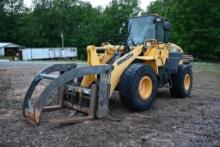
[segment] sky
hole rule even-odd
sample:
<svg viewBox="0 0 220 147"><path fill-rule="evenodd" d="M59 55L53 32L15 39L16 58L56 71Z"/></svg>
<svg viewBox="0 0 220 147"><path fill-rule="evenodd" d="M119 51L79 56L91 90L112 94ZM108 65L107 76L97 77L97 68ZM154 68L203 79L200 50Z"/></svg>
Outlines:
<svg viewBox="0 0 220 147"><path fill-rule="evenodd" d="M112 0L81 0L84 1L88 1L89 2L95 7L100 5L104 7L109 4L109 2ZM155 1L153 0L140 0L140 6L144 11L148 5L149 5L151 1ZM28 7L31 7L32 1L33 0L24 0L24 4Z"/></svg>

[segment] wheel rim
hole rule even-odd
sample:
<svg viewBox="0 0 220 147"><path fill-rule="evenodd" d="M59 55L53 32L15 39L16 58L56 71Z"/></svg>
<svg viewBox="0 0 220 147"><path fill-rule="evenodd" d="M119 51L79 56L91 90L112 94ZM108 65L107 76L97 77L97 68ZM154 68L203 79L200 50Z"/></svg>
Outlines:
<svg viewBox="0 0 220 147"><path fill-rule="evenodd" d="M145 76L143 77L142 77L139 83L139 89L138 87L139 92L139 96L140 95L142 100L147 100L150 96L152 92L153 86L151 78L149 76Z"/></svg>
<svg viewBox="0 0 220 147"><path fill-rule="evenodd" d="M190 75L188 74L186 74L184 78L184 87L186 91L188 91L190 87L191 82L190 79Z"/></svg>

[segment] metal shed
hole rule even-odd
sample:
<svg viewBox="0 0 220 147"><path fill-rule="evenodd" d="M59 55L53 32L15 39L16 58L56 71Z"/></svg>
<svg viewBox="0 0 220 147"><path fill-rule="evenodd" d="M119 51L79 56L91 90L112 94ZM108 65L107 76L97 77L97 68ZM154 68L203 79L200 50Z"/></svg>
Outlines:
<svg viewBox="0 0 220 147"><path fill-rule="evenodd" d="M14 43L0 43L0 56L13 57L18 55L19 53L19 49L23 48L23 47Z"/></svg>

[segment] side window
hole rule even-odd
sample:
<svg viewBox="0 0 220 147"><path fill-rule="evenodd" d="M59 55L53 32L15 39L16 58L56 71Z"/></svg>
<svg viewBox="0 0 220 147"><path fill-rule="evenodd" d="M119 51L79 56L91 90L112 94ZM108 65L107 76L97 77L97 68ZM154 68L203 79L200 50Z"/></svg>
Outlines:
<svg viewBox="0 0 220 147"><path fill-rule="evenodd" d="M158 23L156 26L156 37L157 41L162 42L164 42L164 31L163 24L162 23Z"/></svg>

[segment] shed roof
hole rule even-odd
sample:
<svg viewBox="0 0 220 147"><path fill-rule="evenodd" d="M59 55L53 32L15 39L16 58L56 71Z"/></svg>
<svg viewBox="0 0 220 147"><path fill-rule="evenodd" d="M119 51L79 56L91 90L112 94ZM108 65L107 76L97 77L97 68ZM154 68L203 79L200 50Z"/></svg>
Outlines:
<svg viewBox="0 0 220 147"><path fill-rule="evenodd" d="M4 47L5 49L6 47L13 48L21 48L22 46L12 43L10 43L0 42L0 48Z"/></svg>

